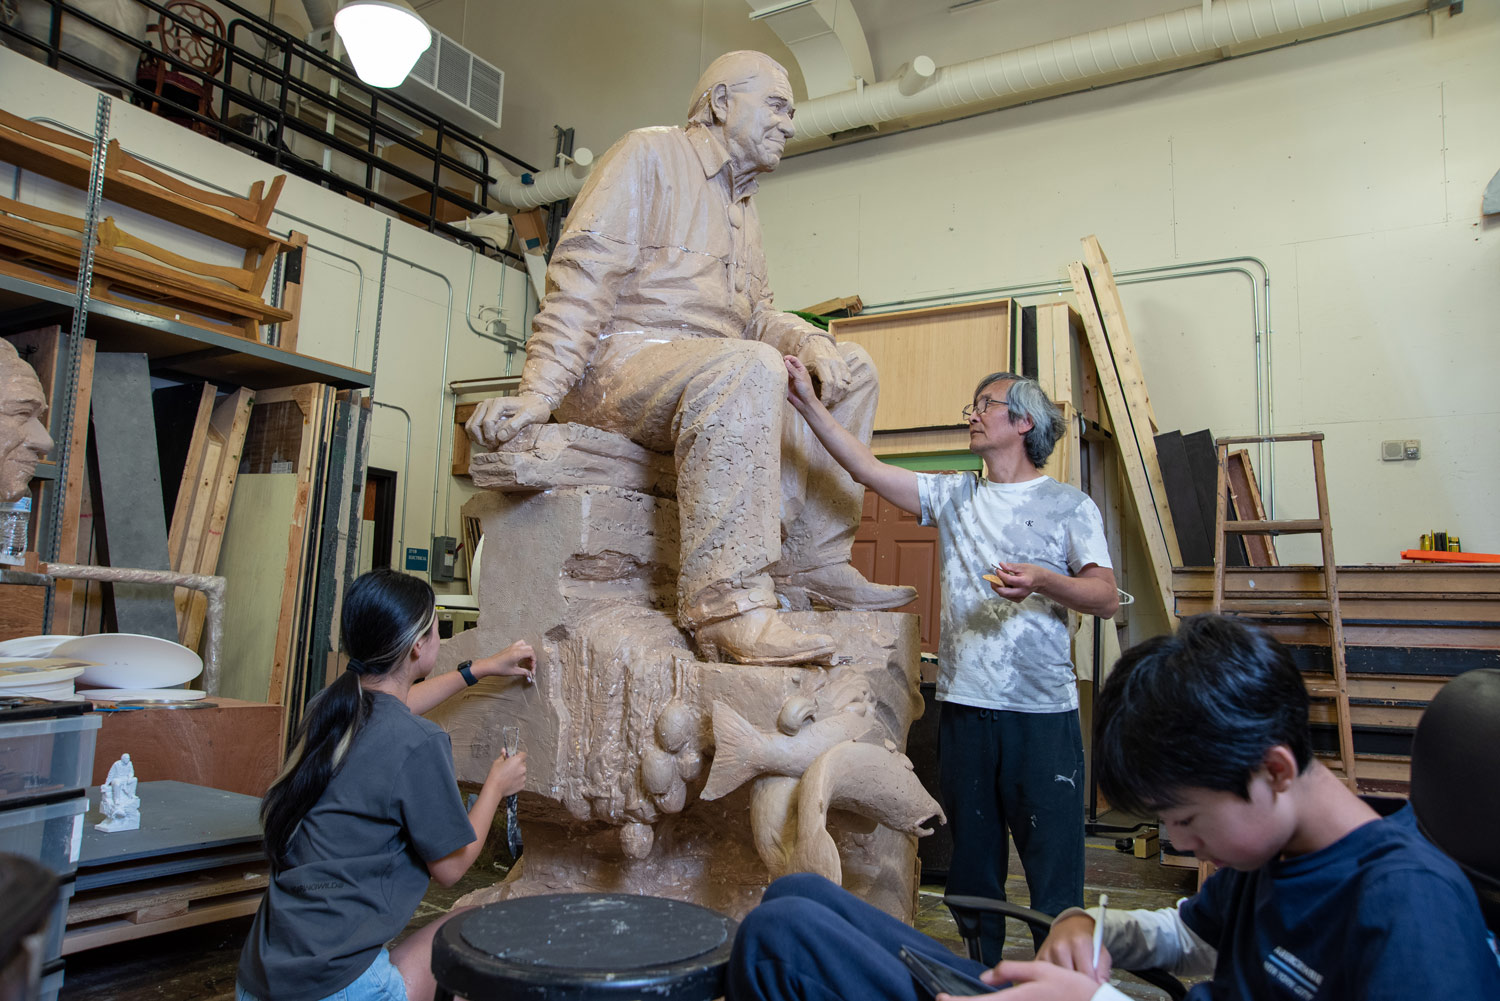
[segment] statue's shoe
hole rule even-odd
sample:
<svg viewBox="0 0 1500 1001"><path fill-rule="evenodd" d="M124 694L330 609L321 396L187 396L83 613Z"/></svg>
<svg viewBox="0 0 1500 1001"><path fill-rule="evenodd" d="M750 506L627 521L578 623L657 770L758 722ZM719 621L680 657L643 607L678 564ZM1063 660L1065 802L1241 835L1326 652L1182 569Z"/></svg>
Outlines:
<svg viewBox="0 0 1500 1001"><path fill-rule="evenodd" d="M839 610L886 610L906 605L918 596L913 587L871 583L850 564L843 563L773 578L776 590L791 610L804 610L818 606Z"/></svg>
<svg viewBox="0 0 1500 1001"><path fill-rule="evenodd" d="M803 632L788 625L775 610L756 608L732 618L700 627L695 632L695 640L702 657L711 661L731 660L742 663L779 666L812 663L829 664L833 658L834 644L831 635Z"/></svg>

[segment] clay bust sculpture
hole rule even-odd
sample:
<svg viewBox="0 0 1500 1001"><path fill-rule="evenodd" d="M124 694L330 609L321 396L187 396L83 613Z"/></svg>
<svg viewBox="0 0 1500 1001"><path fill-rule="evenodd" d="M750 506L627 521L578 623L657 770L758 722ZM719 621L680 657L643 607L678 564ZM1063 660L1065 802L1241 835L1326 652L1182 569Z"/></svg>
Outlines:
<svg viewBox="0 0 1500 1001"><path fill-rule="evenodd" d="M792 132L793 99L784 68L760 52L733 52L716 59L699 80L686 127L646 128L629 133L601 158L576 202L549 264L546 296L535 318L519 395L479 404L466 429L476 442L492 450L547 417L604 428L676 459L681 540L677 616L706 658L769 664L828 662L834 651L830 635L798 631L779 617L778 594L789 608L887 609L910 602L913 590L868 583L848 562L863 492L828 456L786 403L787 377L782 355L797 355L816 376L822 398L840 423L868 442L879 390L869 354L773 307L753 195L760 174L774 169Z"/></svg>
<svg viewBox="0 0 1500 1001"><path fill-rule="evenodd" d="M11 342L0 339L0 502L15 501L27 492L37 462L53 448L53 442L41 420L47 409L43 389L32 367L20 358Z"/></svg>

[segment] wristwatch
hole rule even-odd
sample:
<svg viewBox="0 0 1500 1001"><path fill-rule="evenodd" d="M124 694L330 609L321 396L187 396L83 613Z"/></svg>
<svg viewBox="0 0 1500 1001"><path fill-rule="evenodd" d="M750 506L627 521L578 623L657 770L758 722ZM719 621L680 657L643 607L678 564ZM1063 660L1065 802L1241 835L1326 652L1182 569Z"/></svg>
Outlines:
<svg viewBox="0 0 1500 1001"><path fill-rule="evenodd" d="M476 684L478 680L471 670L472 660L466 660L458 666L457 671L465 681L467 686L472 686Z"/></svg>

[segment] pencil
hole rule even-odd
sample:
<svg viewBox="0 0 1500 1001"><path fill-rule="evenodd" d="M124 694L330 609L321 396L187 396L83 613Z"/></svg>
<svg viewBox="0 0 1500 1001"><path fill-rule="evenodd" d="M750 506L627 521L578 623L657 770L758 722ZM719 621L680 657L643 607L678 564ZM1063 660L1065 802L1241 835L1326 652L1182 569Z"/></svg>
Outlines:
<svg viewBox="0 0 1500 1001"><path fill-rule="evenodd" d="M1092 962L1096 972L1099 962L1103 936L1104 920L1108 902L1108 893L1101 893L1098 900L1099 910L1099 915L1096 921L1093 936L1093 957Z"/></svg>

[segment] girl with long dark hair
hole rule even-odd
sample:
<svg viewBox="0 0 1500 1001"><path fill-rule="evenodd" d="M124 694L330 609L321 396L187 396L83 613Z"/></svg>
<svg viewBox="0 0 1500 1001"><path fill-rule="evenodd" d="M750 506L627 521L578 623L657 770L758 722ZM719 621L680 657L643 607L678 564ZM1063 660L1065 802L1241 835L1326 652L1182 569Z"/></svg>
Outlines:
<svg viewBox="0 0 1500 1001"><path fill-rule="evenodd" d="M434 921L389 951L384 947L408 922L433 878L448 887L464 874L480 852L500 801L525 786L525 754L496 758L471 809L466 813L456 784L449 735L421 715L483 676L532 676L533 649L523 641L426 682L439 649L433 590L425 581L397 571L378 570L360 576L348 589L342 609L342 642L351 659L345 672L310 703L282 772L264 799L261 813L272 878L241 955L236 986L237 1001L317 1001L337 995L340 1001L430 1001L436 989L430 971L431 943L440 921Z"/></svg>

